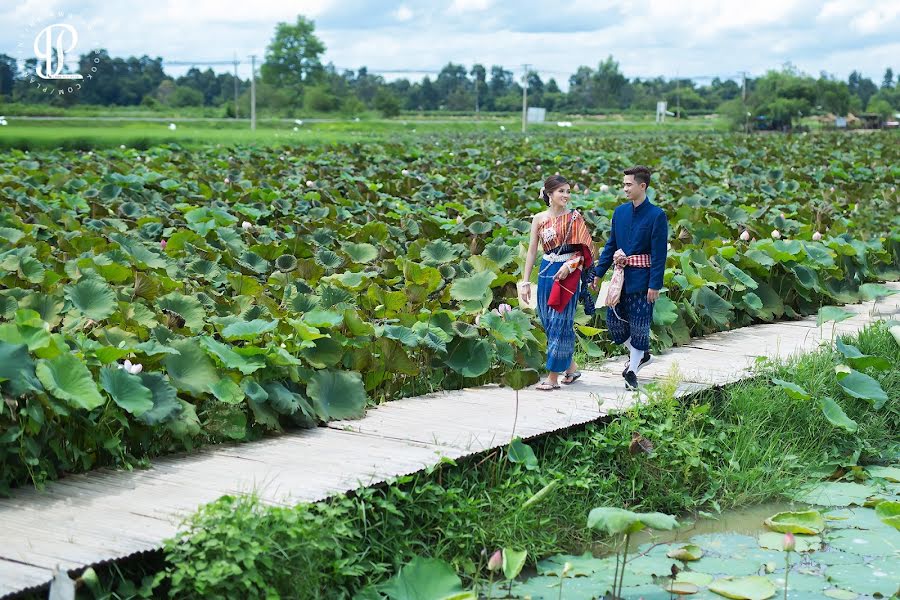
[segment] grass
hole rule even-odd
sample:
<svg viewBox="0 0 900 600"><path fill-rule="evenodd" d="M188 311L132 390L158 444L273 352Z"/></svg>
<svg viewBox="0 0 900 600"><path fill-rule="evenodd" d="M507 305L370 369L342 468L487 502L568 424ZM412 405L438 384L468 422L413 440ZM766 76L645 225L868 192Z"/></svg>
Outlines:
<svg viewBox="0 0 900 600"><path fill-rule="evenodd" d="M508 461L503 449L449 464L327 501L290 507L263 507L254 496L225 497L194 514L178 537L165 545L165 568L131 565L122 576L116 567L102 573L103 589L115 591L112 597L149 596L249 598L280 596L296 598L348 598L365 585L384 580L415 554L447 559L467 580L481 577L482 550L510 547L527 549L531 561L558 552L581 552L596 542L585 527L587 513L595 506L622 506L633 510L681 513L744 506L776 498L843 464L887 462L900 456L898 408L895 402L876 412L868 402L842 396L832 369L840 357L832 349L824 349L788 362L766 366L754 379L680 400L674 398L675 379L651 389L648 401L605 424L592 424L580 431L552 434L532 442L540 467L533 471ZM813 396L831 395L860 426L854 435L830 426L815 402L794 399L769 381L774 376L802 384ZM862 352L900 363L900 349L884 324L877 324L852 341ZM870 371L893 399L900 395L900 373ZM627 448L635 430L655 444L653 455L632 455ZM526 509L526 502L552 481L557 488Z"/></svg>
<svg viewBox="0 0 900 600"><path fill-rule="evenodd" d="M250 131L248 121L219 120L215 121L193 120L178 121L176 131L170 131L166 121L123 120L96 118L53 120L19 120L7 115L9 125L0 127L0 149L12 148L30 150L58 148L80 150L115 147L121 145L143 149L159 144L176 143L184 146L249 144L294 146L298 145L390 141L420 137L424 135L453 133L467 135L491 133L501 134L501 125L509 135L520 135L521 121L511 118L479 120L459 118L409 118L304 122L295 132L293 121L259 119L256 131ZM657 125L651 121L611 120L588 120L577 122L572 129L562 129L551 123L530 126L527 135L566 132L583 133L587 131L594 133L681 131L721 131L719 121L699 119Z"/></svg>

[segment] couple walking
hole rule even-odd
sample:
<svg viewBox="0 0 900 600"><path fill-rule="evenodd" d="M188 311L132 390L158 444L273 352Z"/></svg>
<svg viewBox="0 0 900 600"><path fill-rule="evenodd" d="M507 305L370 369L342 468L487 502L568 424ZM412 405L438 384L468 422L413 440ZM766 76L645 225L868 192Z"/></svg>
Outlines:
<svg viewBox="0 0 900 600"><path fill-rule="evenodd" d="M608 239L598 259L593 260L593 242L583 217L577 210L569 209L570 185L566 179L558 175L547 178L541 190L541 198L549 207L534 217L520 292L521 300L528 304L532 294L530 279L540 243L543 249L536 293L537 310L547 336L547 378L535 388L544 392L560 388L560 383L571 384L582 375L573 358L576 339L574 325L577 301L583 301L587 315L595 314L595 302L587 288L594 289L612 265L614 270L607 297L607 327L613 343L625 345L629 355L623 374L628 389L637 389L637 372L650 362L650 329L653 307L662 287L667 251L668 222L663 210L650 202L646 194L652 174L647 167L636 166L624 171L623 188L628 201L614 210Z"/></svg>

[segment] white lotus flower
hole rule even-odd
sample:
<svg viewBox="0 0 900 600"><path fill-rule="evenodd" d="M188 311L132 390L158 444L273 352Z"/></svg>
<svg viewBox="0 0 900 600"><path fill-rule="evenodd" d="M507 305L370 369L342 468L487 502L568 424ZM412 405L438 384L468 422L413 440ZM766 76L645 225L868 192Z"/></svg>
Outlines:
<svg viewBox="0 0 900 600"><path fill-rule="evenodd" d="M781 233L776 229L771 232L771 237L775 239L780 239L781 237Z"/></svg>
<svg viewBox="0 0 900 600"><path fill-rule="evenodd" d="M142 364L138 363L132 365L131 369L128 371L132 374L135 375L139 374L142 370L143 368Z"/></svg>
<svg viewBox="0 0 900 600"><path fill-rule="evenodd" d="M454 154L452 151L448 153L449 155L450 156L454 156Z"/></svg>
<svg viewBox="0 0 900 600"><path fill-rule="evenodd" d="M463 219L461 216L457 216L456 221L458 224L462 224L463 223Z"/></svg>
<svg viewBox="0 0 900 600"><path fill-rule="evenodd" d="M295 132L299 131L299 128L295 126L293 129L294 133Z"/></svg>
<svg viewBox="0 0 900 600"><path fill-rule="evenodd" d="M823 236L822 235L819 231L817 231L813 233L812 237L813 241L819 241L821 240Z"/></svg>
<svg viewBox="0 0 900 600"><path fill-rule="evenodd" d="M224 180L225 185L226 184L230 184L230 178L226 177Z"/></svg>
<svg viewBox="0 0 900 600"><path fill-rule="evenodd" d="M410 175L409 174L409 170L408 169L404 169L401 171L401 175L406 176Z"/></svg>
<svg viewBox="0 0 900 600"><path fill-rule="evenodd" d="M536 168L537 171L541 171L542 167L539 165L537 165Z"/></svg>
<svg viewBox="0 0 900 600"><path fill-rule="evenodd" d="M605 184L602 184L600 187L600 191L602 192L606 192L609 190L609 186Z"/></svg>
<svg viewBox="0 0 900 600"><path fill-rule="evenodd" d="M168 129L173 131L177 129L177 125L175 123L171 123L168 125Z"/></svg>
<svg viewBox="0 0 900 600"><path fill-rule="evenodd" d="M505 126L501 125L500 128L501 131L505 131L506 130Z"/></svg>
<svg viewBox="0 0 900 600"><path fill-rule="evenodd" d="M124 369L129 372L131 371L132 365L131 361L128 359L126 359L123 364Z"/></svg>
<svg viewBox="0 0 900 600"><path fill-rule="evenodd" d="M8 125L8 121L4 118L3 118L1 119L0 120L0 126L6 126Z"/></svg>
<svg viewBox="0 0 900 600"><path fill-rule="evenodd" d="M306 186L309 187L313 187L315 186L315 182L311 180L307 180L306 182Z"/></svg>
<svg viewBox="0 0 900 600"><path fill-rule="evenodd" d="M241 227L245 230L249 230L252 228L252 224L251 223L247 221L243 221L241 225Z"/></svg>
<svg viewBox="0 0 900 600"><path fill-rule="evenodd" d="M588 169L582 169L581 172L582 175L588 175L589 173Z"/></svg>
<svg viewBox="0 0 900 600"><path fill-rule="evenodd" d="M742 241L749 241L750 239L750 235L748 230L744 230L739 236Z"/></svg>
<svg viewBox="0 0 900 600"><path fill-rule="evenodd" d="M295 119L294 121L296 125L301 126L299 125L303 125L303 120L301 119Z"/></svg>
<svg viewBox="0 0 900 600"><path fill-rule="evenodd" d="M127 147L123 144L121 144L120 147L120 149L124 149L123 150Z"/></svg>
<svg viewBox="0 0 900 600"><path fill-rule="evenodd" d="M835 189L832 185L830 188L830 192L833 193L835 192Z"/></svg>
<svg viewBox="0 0 900 600"><path fill-rule="evenodd" d="M502 165L501 164L501 159L500 161L499 159L495 161L495 165L498 166Z"/></svg>

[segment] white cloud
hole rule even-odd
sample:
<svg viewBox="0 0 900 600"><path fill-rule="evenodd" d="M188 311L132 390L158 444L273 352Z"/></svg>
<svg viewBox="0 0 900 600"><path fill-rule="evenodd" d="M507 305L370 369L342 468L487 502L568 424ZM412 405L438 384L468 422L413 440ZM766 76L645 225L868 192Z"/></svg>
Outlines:
<svg viewBox="0 0 900 600"><path fill-rule="evenodd" d="M466 14L474 12L483 12L488 10L492 4L492 0L452 0L451 6L446 10L450 14Z"/></svg>
<svg viewBox="0 0 900 600"><path fill-rule="evenodd" d="M401 5L398 9L394 11L393 15L396 20L400 22L406 22L410 20L414 17L414 13L409 7L405 5Z"/></svg>

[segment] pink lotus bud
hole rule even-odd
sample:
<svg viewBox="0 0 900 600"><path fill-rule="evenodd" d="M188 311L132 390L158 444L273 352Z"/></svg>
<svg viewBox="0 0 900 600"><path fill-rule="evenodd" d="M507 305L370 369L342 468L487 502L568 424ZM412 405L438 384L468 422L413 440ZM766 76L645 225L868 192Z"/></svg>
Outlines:
<svg viewBox="0 0 900 600"><path fill-rule="evenodd" d="M499 314L502 315L511 311L512 307L508 304L503 303L505 304L500 304L498 307Z"/></svg>
<svg viewBox="0 0 900 600"><path fill-rule="evenodd" d="M463 223L463 219L461 216L457 216L456 221L458 224L462 224Z"/></svg>
<svg viewBox="0 0 900 600"><path fill-rule="evenodd" d="M812 237L813 241L820 241L822 238L822 234L819 232L817 231L813 233Z"/></svg>
<svg viewBox="0 0 900 600"><path fill-rule="evenodd" d="M775 239L780 239L781 237L781 233L776 229L771 232L771 237Z"/></svg>
<svg viewBox="0 0 900 600"><path fill-rule="evenodd" d="M167 245L167 240L163 239L161 240L160 241L160 248L164 251Z"/></svg>
<svg viewBox="0 0 900 600"><path fill-rule="evenodd" d="M834 193L835 189L832 185L830 188L830 192L833 193Z"/></svg>
<svg viewBox="0 0 900 600"><path fill-rule="evenodd" d="M129 372L131 371L132 365L131 361L127 359L126 359L123 364L124 369Z"/></svg>
<svg viewBox="0 0 900 600"><path fill-rule="evenodd" d="M748 230L744 230L740 235L740 240L745 241L749 241L750 239L750 235Z"/></svg>
<svg viewBox="0 0 900 600"><path fill-rule="evenodd" d="M247 221L243 221L241 225L242 229L246 230L250 230L252 228L252 224L251 223Z"/></svg>
<svg viewBox="0 0 900 600"><path fill-rule="evenodd" d="M404 168L401 172L401 175L406 176L410 175L409 174L409 170L405 169Z"/></svg>
<svg viewBox="0 0 900 600"><path fill-rule="evenodd" d="M572 190L576 192L579 191L579 187L578 184L575 184L572 189Z"/></svg>
<svg viewBox="0 0 900 600"><path fill-rule="evenodd" d="M780 217L783 219L786 218L785 213L781 212L783 213L780 213Z"/></svg>
<svg viewBox="0 0 900 600"><path fill-rule="evenodd" d="M609 190L609 186L605 184L602 184L600 187L600 191L602 192L606 192Z"/></svg>
<svg viewBox="0 0 900 600"><path fill-rule="evenodd" d="M489 558L487 568L491 571L495 571L499 570L502 566L503 561L502 550L498 550Z"/></svg>
<svg viewBox="0 0 900 600"><path fill-rule="evenodd" d="M226 177L224 180L225 185L226 184L230 184L230 178Z"/></svg>
<svg viewBox="0 0 900 600"><path fill-rule="evenodd" d="M475 325L478 326L480 325L480 316L482 315L476 315L475 318Z"/></svg>
<svg viewBox="0 0 900 600"><path fill-rule="evenodd" d="M537 171L541 171L542 167L539 165L537 165L536 168Z"/></svg>
<svg viewBox="0 0 900 600"><path fill-rule="evenodd" d="M788 532L784 535L783 546L785 552L791 552L795 550L795 538L793 533Z"/></svg>
<svg viewBox="0 0 900 600"><path fill-rule="evenodd" d="M558 170L556 173L555 171L555 176L559 176L560 174L560 173Z"/></svg>

